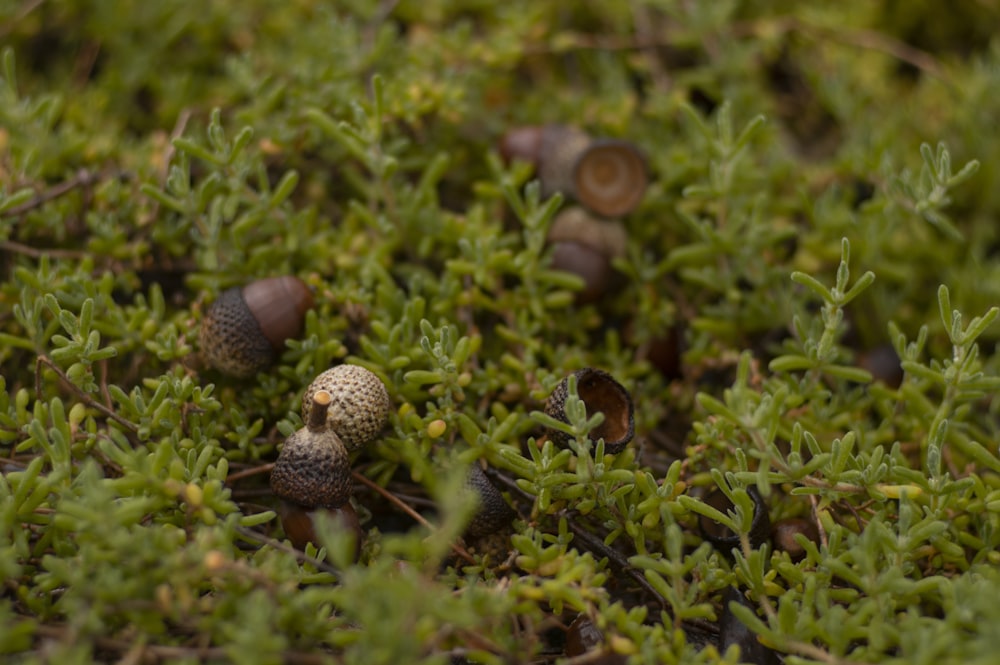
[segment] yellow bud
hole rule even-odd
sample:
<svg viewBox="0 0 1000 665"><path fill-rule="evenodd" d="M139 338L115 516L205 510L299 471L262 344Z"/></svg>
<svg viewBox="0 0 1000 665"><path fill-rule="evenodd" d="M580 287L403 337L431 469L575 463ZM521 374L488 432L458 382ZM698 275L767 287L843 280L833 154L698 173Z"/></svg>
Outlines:
<svg viewBox="0 0 1000 665"><path fill-rule="evenodd" d="M441 419L436 419L428 424L426 430L427 435L432 438L437 438L443 435L447 429L447 425L445 421Z"/></svg>

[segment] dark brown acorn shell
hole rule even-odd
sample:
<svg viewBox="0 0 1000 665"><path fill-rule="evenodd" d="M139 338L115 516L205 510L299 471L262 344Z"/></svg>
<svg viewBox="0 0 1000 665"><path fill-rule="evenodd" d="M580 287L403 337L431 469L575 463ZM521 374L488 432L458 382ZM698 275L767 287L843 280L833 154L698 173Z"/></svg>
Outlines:
<svg viewBox="0 0 1000 665"><path fill-rule="evenodd" d="M542 198L547 198L558 192L574 197L574 171L578 159L592 142L590 136L581 130L571 126L555 124L548 124L542 129L537 168Z"/></svg>
<svg viewBox="0 0 1000 665"><path fill-rule="evenodd" d="M305 313L313 307L313 295L307 285L295 276L280 276L255 281L243 287L242 294L244 301L258 323L262 332L276 351L280 351L284 348L286 339L298 338L303 333Z"/></svg>
<svg viewBox="0 0 1000 665"><path fill-rule="evenodd" d="M333 518L338 528L350 531L355 539L355 548L354 557L356 562L360 552L364 534L357 513L349 500L338 508L322 508L308 509L283 500L278 508L283 530L286 536L297 549L304 550L307 544L311 543L318 547L320 544L316 535L315 521L319 513L324 512Z"/></svg>
<svg viewBox="0 0 1000 665"><path fill-rule="evenodd" d="M767 504L756 486L747 487L747 492L753 503L754 511L748 536L750 545L754 550L766 542L770 535L771 524ZM734 532L726 526L702 514L699 518L699 526L704 538L709 541L724 554L730 555L732 550L741 548L739 533ZM733 505L726 494L717 488L701 500L723 513L732 509Z"/></svg>
<svg viewBox="0 0 1000 665"><path fill-rule="evenodd" d="M799 517L792 517L780 520L774 523L771 528L771 535L775 548L787 552L792 561L797 562L804 558L807 550L795 539L796 534L801 534L814 543L819 544L820 540L819 532L814 522L808 519Z"/></svg>
<svg viewBox="0 0 1000 665"><path fill-rule="evenodd" d="M599 369L585 368L576 371L571 376L576 376L578 397L583 401L588 417L598 411L604 414L604 422L588 434L593 441L603 438L605 443L605 452L615 454L622 451L634 436L634 408L630 393L608 373ZM568 377L560 382L553 391L546 402L544 410L546 414L565 423L569 422L565 412L565 402L568 396ZM570 437L564 433L556 430L550 430L550 436L558 445L565 446L569 445Z"/></svg>

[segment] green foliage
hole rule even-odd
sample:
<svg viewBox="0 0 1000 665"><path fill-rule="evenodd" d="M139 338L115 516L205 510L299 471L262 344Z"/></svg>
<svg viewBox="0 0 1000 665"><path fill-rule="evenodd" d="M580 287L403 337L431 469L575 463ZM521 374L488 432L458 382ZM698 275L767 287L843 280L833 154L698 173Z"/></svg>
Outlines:
<svg viewBox="0 0 1000 665"><path fill-rule="evenodd" d="M0 4L0 509L0 653L18 662L143 661L413 663L598 662L566 650L567 627L582 615L601 631L605 656L664 663L739 662L717 639L721 619L730 612L789 663L993 663L1000 587L1000 253L998 189L1000 46L981 29L1000 18L987 2L957 11L926 2L779 2L486 3L464 0L315 2L115 3L89 1ZM581 277L552 268L547 233L565 197L544 198L528 164L500 160L497 139L510 127L553 122L633 141L645 152L652 180L641 206L623 221L629 237L611 291L595 303L578 304ZM386 382L394 408L383 436L353 459L365 543L356 563L350 538L321 519L318 544L298 552L286 541L266 476L285 437L301 425L299 399L313 376L342 361L365 365ZM225 288L284 273L300 276L316 294L301 338L287 342L272 367L248 382L224 377L202 364L197 333L206 308ZM616 456L593 434L606 415L588 411L571 380L564 423L544 414L543 402L561 378L587 365L608 371L633 392L637 439ZM484 463L518 516L499 546L459 540L475 503L461 489L468 465ZM775 542L751 547L752 486L761 491L772 522L804 517L817 536L795 535L801 557ZM699 527L704 518L742 535L741 549L717 552ZM751 606L722 604L731 586L747 591ZM722 509L703 500L717 488L732 504ZM571 435L569 448L556 446L546 429Z"/></svg>

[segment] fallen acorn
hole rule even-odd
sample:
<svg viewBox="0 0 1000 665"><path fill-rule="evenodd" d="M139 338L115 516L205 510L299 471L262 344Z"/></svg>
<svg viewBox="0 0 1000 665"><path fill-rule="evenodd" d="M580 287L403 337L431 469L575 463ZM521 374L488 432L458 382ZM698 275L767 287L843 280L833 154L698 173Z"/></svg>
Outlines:
<svg viewBox="0 0 1000 665"><path fill-rule="evenodd" d="M299 337L304 327L305 314L313 305L313 296L306 283L294 276L282 276L257 280L242 287L234 287L223 291L207 311L201 324L199 339L202 356L208 364L223 373L238 378L247 378L266 368L284 347L286 340Z"/></svg>

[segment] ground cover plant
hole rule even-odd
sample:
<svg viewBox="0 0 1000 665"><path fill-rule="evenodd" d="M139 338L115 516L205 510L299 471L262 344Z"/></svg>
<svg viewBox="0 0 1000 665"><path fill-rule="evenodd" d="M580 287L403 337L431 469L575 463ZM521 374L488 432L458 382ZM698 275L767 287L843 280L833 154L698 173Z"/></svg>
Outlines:
<svg viewBox="0 0 1000 665"><path fill-rule="evenodd" d="M0 4L0 649L10 662L575 663L993 663L1000 644L1000 378L1000 188L1000 45L993 35L1000 13L996 3L633 0L629 2L315 1L8 2ZM366 368L387 387L388 420L372 441L349 452L355 530L330 517L318 517L312 543L294 543L269 479L287 437L303 426L302 396L317 374L344 364ZM615 221L623 239L597 274L559 267L552 223L576 197L546 191L531 163L500 152L509 131L556 123L639 146L650 178L639 205ZM264 366L239 379L208 365L200 332L219 295L262 278L298 277L311 296L301 327ZM634 438L621 452L609 453L605 411L585 407L582 368L605 371L629 391L634 408ZM466 486L472 468L499 492L509 519L470 531L482 502ZM569 376L563 421L545 412L548 396Z"/></svg>

